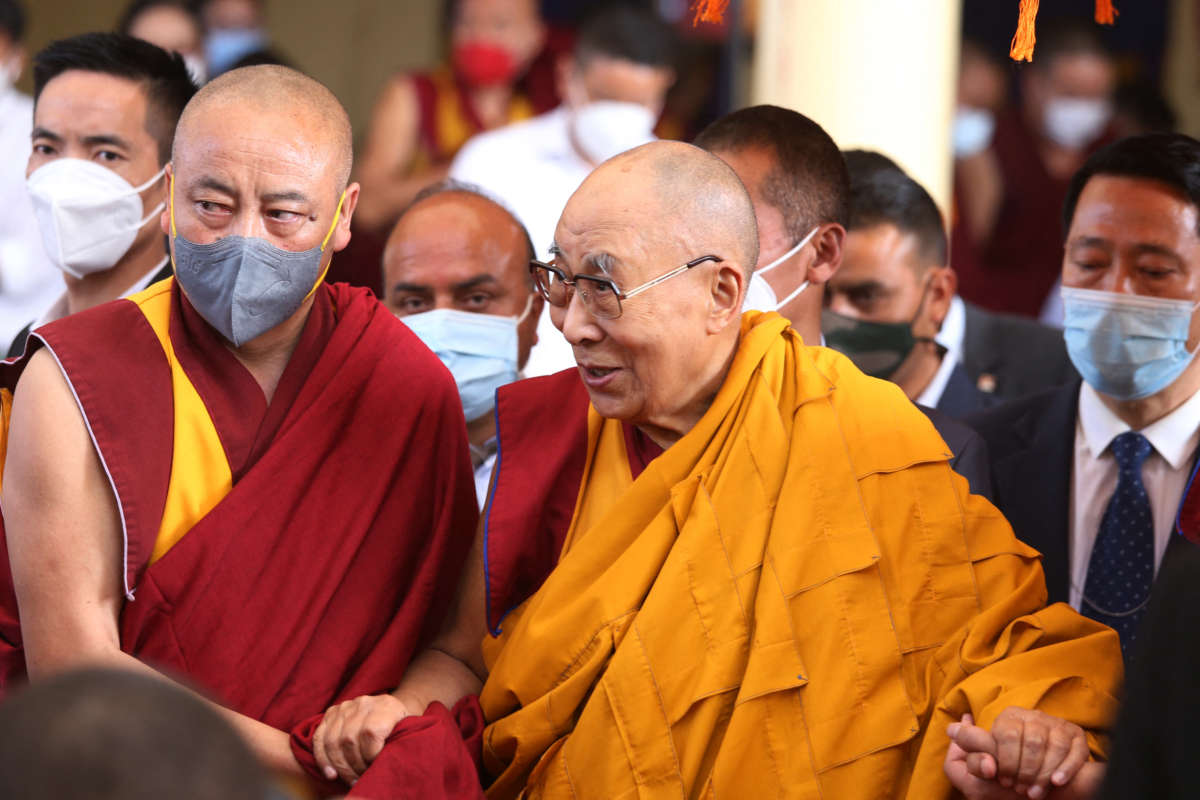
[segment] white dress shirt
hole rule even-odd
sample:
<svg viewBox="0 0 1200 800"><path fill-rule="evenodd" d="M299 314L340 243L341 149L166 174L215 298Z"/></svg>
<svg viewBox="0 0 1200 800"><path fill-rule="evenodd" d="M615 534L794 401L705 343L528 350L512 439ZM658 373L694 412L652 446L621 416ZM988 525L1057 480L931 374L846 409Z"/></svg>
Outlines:
<svg viewBox="0 0 1200 800"><path fill-rule="evenodd" d="M39 229L27 189L25 174L31 149L33 106L32 99L10 88L0 90L0 208L4 209L0 216L0 358L19 331L48 307L66 289L61 272L51 263L44 250Z"/></svg>
<svg viewBox="0 0 1200 800"><path fill-rule="evenodd" d="M1075 440L1071 495L1069 551L1071 584L1070 604L1079 610L1091 553L1106 509L1118 483L1118 466L1109 446L1117 436L1132 429L1108 408L1089 384L1083 383L1080 394ZM1200 442L1200 391L1172 412L1140 431L1154 448L1142 467L1143 482L1149 498L1154 524L1156 571L1173 531L1178 509L1189 478L1197 446Z"/></svg>
<svg viewBox="0 0 1200 800"><path fill-rule="evenodd" d="M460 149L450 168L450 178L478 186L502 201L527 228L539 258L548 259L557 223L566 202L591 171L592 166L579 155L571 144L568 131L569 112L562 106L539 116L475 136ZM539 320L537 330L538 342L533 348L524 372L530 377L554 373L576 365L571 347L551 322L547 304Z"/></svg>
<svg viewBox="0 0 1200 800"><path fill-rule="evenodd" d="M936 408L943 395L954 369L958 367L959 362L957 354L948 350L942 354L941 362L937 371L929 383L916 399L915 403L931 408Z"/></svg>
<svg viewBox="0 0 1200 800"><path fill-rule="evenodd" d="M949 356L956 362L961 362L963 355L966 327L965 303L960 297L955 295L952 299L946 316L938 333L935 337L935 342L945 348Z"/></svg>

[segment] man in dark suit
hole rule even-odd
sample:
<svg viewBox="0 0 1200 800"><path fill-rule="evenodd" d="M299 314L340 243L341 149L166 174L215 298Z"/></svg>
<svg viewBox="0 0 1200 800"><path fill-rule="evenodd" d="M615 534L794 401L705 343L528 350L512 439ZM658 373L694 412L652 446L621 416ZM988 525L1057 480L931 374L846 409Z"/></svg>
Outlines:
<svg viewBox="0 0 1200 800"><path fill-rule="evenodd" d="M792 110L766 104L737 110L715 121L699 134L694 143L722 159L733 169L748 190L754 206L759 240L758 262L747 293L746 308L781 313L809 344L821 340L822 287L842 265L850 189L846 167L836 143L816 122ZM991 485L985 446L978 434L945 414L920 405L953 453L952 468L967 479L973 492L990 498Z"/></svg>
<svg viewBox="0 0 1200 800"><path fill-rule="evenodd" d="M828 283L822 324L828 345L847 353L867 372L897 382L913 400L959 418L995 405L1000 397L1015 397L1068 380L1073 374L1059 333L1033 322L987 312L964 303L956 294L956 275L948 265L947 241L941 214L926 190L883 154L856 149L845 154L850 180L850 212L843 267Z"/></svg>
<svg viewBox="0 0 1200 800"><path fill-rule="evenodd" d="M1200 342L1200 228L1200 142L1180 134L1157 134L1124 139L1094 154L1073 179L1064 210L1066 236L1062 278L1067 349L1083 380L969 418L989 444L996 501L1020 537L1042 552L1050 601L1062 600L1119 631L1128 658L1158 564L1183 544L1173 533L1177 510L1194 466L1200 437L1200 363L1194 357Z"/></svg>

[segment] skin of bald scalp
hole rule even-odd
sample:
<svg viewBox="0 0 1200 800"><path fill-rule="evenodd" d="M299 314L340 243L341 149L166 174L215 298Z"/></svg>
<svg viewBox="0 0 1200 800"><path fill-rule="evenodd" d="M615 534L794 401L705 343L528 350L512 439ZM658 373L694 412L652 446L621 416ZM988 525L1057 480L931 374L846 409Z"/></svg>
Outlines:
<svg viewBox="0 0 1200 800"><path fill-rule="evenodd" d="M612 159L594 171L569 200L556 230L556 264L569 278L575 274L607 274L626 292L700 256L716 255L722 262L705 262L622 303L622 315L615 320L597 319L574 292L565 308L551 308L551 318L570 343L594 407L602 416L631 422L664 448L681 438L702 416L723 382L738 344L741 305L748 276L757 258L757 234L751 200L733 171L716 157L681 142L654 142Z"/></svg>

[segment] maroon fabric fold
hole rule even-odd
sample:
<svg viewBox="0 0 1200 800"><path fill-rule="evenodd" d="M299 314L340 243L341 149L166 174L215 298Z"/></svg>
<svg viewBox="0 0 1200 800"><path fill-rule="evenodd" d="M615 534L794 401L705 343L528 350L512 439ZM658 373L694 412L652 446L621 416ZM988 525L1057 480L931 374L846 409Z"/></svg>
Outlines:
<svg viewBox="0 0 1200 800"><path fill-rule="evenodd" d="M464 800L484 797L480 781L482 735L485 724L477 696L471 695L459 701L451 711L439 702L431 703L423 715L404 718L392 731L379 755L349 791L348 797L375 800ZM318 767L313 750L313 736L323 717L321 713L306 720L292 730L291 744L294 757L326 794L339 794L347 791L345 783L326 780Z"/></svg>

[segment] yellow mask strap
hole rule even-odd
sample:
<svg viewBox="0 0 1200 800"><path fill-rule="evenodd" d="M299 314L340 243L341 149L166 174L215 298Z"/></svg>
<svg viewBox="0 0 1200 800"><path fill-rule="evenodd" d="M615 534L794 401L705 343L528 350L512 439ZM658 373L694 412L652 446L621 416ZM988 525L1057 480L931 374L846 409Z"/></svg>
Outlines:
<svg viewBox="0 0 1200 800"><path fill-rule="evenodd" d="M342 190L332 223L321 245L321 251L323 252L333 234L340 219L340 214L343 207L346 190ZM170 183L171 187L169 195L169 207L170 225L172 240L176 235L176 228L174 210L174 190L175 182L173 174ZM331 265L331 258L305 299L307 300L324 280Z"/></svg>
<svg viewBox="0 0 1200 800"><path fill-rule="evenodd" d="M322 243L321 248L323 253L328 242L332 236L337 226L344 201L345 195L345 189L340 198L331 227ZM305 298L306 302L313 295L319 286L323 283L332 264L332 258L330 258L314 285Z"/></svg>

